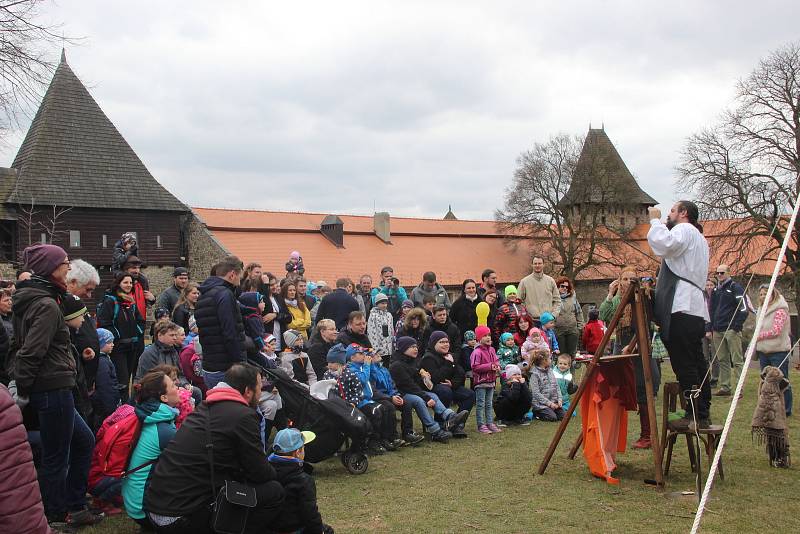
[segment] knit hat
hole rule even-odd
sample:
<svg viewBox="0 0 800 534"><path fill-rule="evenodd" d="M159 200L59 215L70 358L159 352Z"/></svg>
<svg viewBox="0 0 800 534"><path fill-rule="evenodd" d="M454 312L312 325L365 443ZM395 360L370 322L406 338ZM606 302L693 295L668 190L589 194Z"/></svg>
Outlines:
<svg viewBox="0 0 800 534"><path fill-rule="evenodd" d="M476 335L474 331L472 330L467 330L464 334L464 342L467 342L471 341L476 340Z"/></svg>
<svg viewBox="0 0 800 534"><path fill-rule="evenodd" d="M500 340L501 344L505 344L506 341L510 339L513 339L513 335L511 333L507 332L505 333L504 333L500 336Z"/></svg>
<svg viewBox="0 0 800 534"><path fill-rule="evenodd" d="M296 330L287 330L283 335L283 339L286 346L289 349L293 348L295 344L298 339L302 339L301 333Z"/></svg>
<svg viewBox="0 0 800 534"><path fill-rule="evenodd" d="M326 281L320 280L316 282L316 289L320 289L329 287L328 283Z"/></svg>
<svg viewBox="0 0 800 534"><path fill-rule="evenodd" d="M290 254L290 259L298 259L300 258L300 254L299 251L292 251Z"/></svg>
<svg viewBox="0 0 800 534"><path fill-rule="evenodd" d="M183 267L176 267L173 271L173 278L185 275L185 276L189 276L189 272L187 268Z"/></svg>
<svg viewBox="0 0 800 534"><path fill-rule="evenodd" d="M541 314L540 318L540 322L543 326L546 324L555 320L555 317L549 312L545 312Z"/></svg>
<svg viewBox="0 0 800 534"><path fill-rule="evenodd" d="M269 344L273 342L277 342L277 338L273 335L271 334L269 334L264 338L265 344Z"/></svg>
<svg viewBox="0 0 800 534"><path fill-rule="evenodd" d="M405 299L402 303L401 307L403 308L407 308L411 309L415 307L413 301L412 301L409 299Z"/></svg>
<svg viewBox="0 0 800 534"><path fill-rule="evenodd" d="M478 326L475 330L475 336L478 341L479 341L484 337L491 334L491 330L486 326Z"/></svg>
<svg viewBox="0 0 800 534"><path fill-rule="evenodd" d="M101 349L106 345L114 341L114 337L112 333L108 330L104 328L98 328L97 333L99 341L99 345Z"/></svg>
<svg viewBox="0 0 800 534"><path fill-rule="evenodd" d="M447 339L448 337L446 333L439 330L435 330L430 336L428 346L432 349L439 341L443 339Z"/></svg>
<svg viewBox="0 0 800 534"><path fill-rule="evenodd" d="M388 302L388 296L382 293L378 293L375 297L374 301L376 306L381 302Z"/></svg>
<svg viewBox="0 0 800 534"><path fill-rule="evenodd" d="M259 303L263 300L263 296L258 292L252 292L245 292L240 295L238 301L244 306L248 308L254 309L258 308Z"/></svg>
<svg viewBox="0 0 800 534"><path fill-rule="evenodd" d="M515 285L507 285L504 289L504 294L506 298L512 293L517 294L518 294L518 291Z"/></svg>
<svg viewBox="0 0 800 534"><path fill-rule="evenodd" d="M67 253L59 246L48 244L37 244L24 249L23 254L23 263L36 275L44 277L49 277L63 262L67 260Z"/></svg>
<svg viewBox="0 0 800 534"><path fill-rule="evenodd" d="M326 361L330 363L335 363L344 364L347 358L345 346L341 343L337 343L330 348L327 353Z"/></svg>
<svg viewBox="0 0 800 534"><path fill-rule="evenodd" d="M87 309L79 297L71 294L66 294L62 304L62 308L65 321L68 321L84 315L87 313Z"/></svg>
<svg viewBox="0 0 800 534"><path fill-rule="evenodd" d="M314 440L316 436L313 432L307 431L301 431L295 428L284 428L276 433L273 443L273 448L275 452L284 454L293 452L301 448L306 444Z"/></svg>
<svg viewBox="0 0 800 534"><path fill-rule="evenodd" d="M417 341L413 338L409 336L402 336L397 339L396 343L397 349L399 353L404 354L407 350L413 346L417 346Z"/></svg>
<svg viewBox="0 0 800 534"><path fill-rule="evenodd" d="M507 379L516 374L522 374L521 370L519 366L515 364L507 364L504 371L505 377Z"/></svg>
<svg viewBox="0 0 800 534"><path fill-rule="evenodd" d="M317 285L315 282L309 281L306 286L306 294L310 296L311 296L316 289L317 289Z"/></svg>
<svg viewBox="0 0 800 534"><path fill-rule="evenodd" d="M347 346L345 350L346 352L346 357L349 361L355 354L360 353L364 354L369 350L354 343Z"/></svg>

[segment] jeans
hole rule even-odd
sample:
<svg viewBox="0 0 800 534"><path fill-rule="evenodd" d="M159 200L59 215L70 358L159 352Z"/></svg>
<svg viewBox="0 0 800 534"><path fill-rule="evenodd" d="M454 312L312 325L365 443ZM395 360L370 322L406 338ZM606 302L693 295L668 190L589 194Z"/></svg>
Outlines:
<svg viewBox="0 0 800 534"><path fill-rule="evenodd" d="M141 351L137 352L138 343L125 343L127 344L116 345L109 356L115 367L117 377L119 385L121 402L125 403L129 399L130 384L131 378L135 374L138 364L138 359Z"/></svg>
<svg viewBox="0 0 800 534"><path fill-rule="evenodd" d="M718 382L720 373L719 366L719 360L715 359L711 361L714 355L714 348L712 338L709 336L702 339L703 352L706 363L711 366L711 371L710 378L711 382L715 384Z"/></svg>
<svg viewBox="0 0 800 534"><path fill-rule="evenodd" d="M494 423L493 401L494 387L476 387L475 392L477 408L476 413L477 423L478 427L485 425L490 425Z"/></svg>
<svg viewBox="0 0 800 534"><path fill-rule="evenodd" d="M431 415L428 409L426 402L419 396L411 394L405 394L403 397L405 404L409 405L417 414L425 429L430 433L434 433L440 430L440 426ZM443 413L446 410L437 396L435 399L436 404L434 410L440 408L439 413Z"/></svg>
<svg viewBox="0 0 800 534"><path fill-rule="evenodd" d="M458 411L470 410L475 402L475 392L463 386L454 389L444 384L435 384L433 391L441 401L444 406L448 407L454 402L458 404Z"/></svg>
<svg viewBox="0 0 800 534"><path fill-rule="evenodd" d="M719 377L718 382L720 390L730 391L732 380L734 384L738 381L738 377L741 373L743 365L742 342L742 334L733 330L728 330L724 332L713 332L712 337L714 348L719 364Z"/></svg>
<svg viewBox="0 0 800 534"><path fill-rule="evenodd" d="M209 390L216 386L220 382L224 381L225 372L223 371L212 372L203 370L203 378L206 385Z"/></svg>
<svg viewBox="0 0 800 534"><path fill-rule="evenodd" d="M39 419L42 451L42 460L39 472L39 483L46 514L53 519L61 519L66 512L77 511L85 508L88 476L95 440L91 431L75 409L73 396L70 389L61 389L51 391L30 393L30 407L36 411Z"/></svg>
<svg viewBox="0 0 800 534"><path fill-rule="evenodd" d="M702 387L699 398L695 401L696 414L698 418L708 418L710 414L711 392L708 380L704 380L708 367L702 353L702 339L705 334L705 323L702 317L695 316L679 312L671 314L670 336L668 340L662 339L670 356L670 362L679 383L682 393L689 391L702 383ZM691 419L692 403L687 403L687 418Z"/></svg>
<svg viewBox="0 0 800 534"><path fill-rule="evenodd" d="M641 357L633 358L634 372L637 396L637 404L646 406L647 400L643 365ZM651 358L650 360L651 376L653 387L654 396L657 397L660 388L661 378L661 371L659 362L655 359ZM565 410L569 407L565 401Z"/></svg>
<svg viewBox="0 0 800 534"><path fill-rule="evenodd" d="M91 495L96 498L107 502L111 502L116 498L120 498L121 496L122 478L104 477L89 491Z"/></svg>
<svg viewBox="0 0 800 534"><path fill-rule="evenodd" d="M767 366L772 366L779 367L787 380L789 380L789 360L787 357L787 352L765 353L758 352L760 368L762 370ZM784 396L786 415L792 415L792 406L793 400L792 387L791 384L784 390Z"/></svg>

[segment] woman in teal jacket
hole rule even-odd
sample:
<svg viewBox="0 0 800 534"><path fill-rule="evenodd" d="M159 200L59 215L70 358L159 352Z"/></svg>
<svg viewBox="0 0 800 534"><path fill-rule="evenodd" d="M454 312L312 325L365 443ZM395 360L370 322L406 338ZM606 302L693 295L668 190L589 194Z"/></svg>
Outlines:
<svg viewBox="0 0 800 534"><path fill-rule="evenodd" d="M146 529L155 530L143 510L143 501L146 482L153 465L176 432L174 421L178 413L177 407L180 402L177 386L167 374L159 370L153 370L144 375L141 380L135 385L136 395L135 411L142 424L140 437L130 459L128 470L133 472L123 479L122 494L126 511L131 518Z"/></svg>

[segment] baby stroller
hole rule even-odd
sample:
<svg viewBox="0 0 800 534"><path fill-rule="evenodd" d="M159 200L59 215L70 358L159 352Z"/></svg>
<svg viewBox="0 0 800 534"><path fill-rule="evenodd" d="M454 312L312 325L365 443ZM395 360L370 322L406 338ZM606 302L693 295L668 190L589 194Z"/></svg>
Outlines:
<svg viewBox="0 0 800 534"><path fill-rule="evenodd" d="M366 418L358 409L354 408L333 392L329 392L326 382L334 381L324 381L314 388L314 394L307 388L293 380L281 368L269 369L262 368L278 389L287 417L292 421L292 426L300 430L308 430L316 433L316 439L305 446L305 459L312 463L327 459L341 451L340 458L343 465L352 474L364 474L368 467L368 458L363 450L369 431L369 424Z"/></svg>

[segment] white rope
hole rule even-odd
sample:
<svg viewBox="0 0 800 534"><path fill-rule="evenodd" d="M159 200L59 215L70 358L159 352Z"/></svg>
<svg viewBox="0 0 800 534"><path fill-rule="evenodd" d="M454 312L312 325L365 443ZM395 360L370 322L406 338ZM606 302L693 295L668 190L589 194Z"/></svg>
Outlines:
<svg viewBox="0 0 800 534"><path fill-rule="evenodd" d="M767 305L771 300L776 281L782 266L788 244L791 238L800 207L800 193L795 201L794 207L784 238L780 251L777 257L766 295L759 311L753 335L748 346L742 371L735 391L732 397L732 401L709 472L700 502L692 525L691 534L696 534L698 530L721 457L733 419L740 395L743 389L748 369L755 351L757 337L762 327Z"/></svg>

